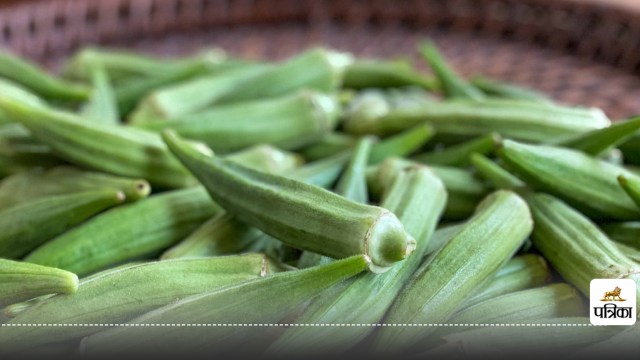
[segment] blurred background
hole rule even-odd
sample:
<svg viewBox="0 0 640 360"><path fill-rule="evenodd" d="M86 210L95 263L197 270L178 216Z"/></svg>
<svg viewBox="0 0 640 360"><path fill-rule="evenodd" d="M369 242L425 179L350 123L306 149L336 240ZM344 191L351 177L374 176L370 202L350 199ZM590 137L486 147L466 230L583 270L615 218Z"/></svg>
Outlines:
<svg viewBox="0 0 640 360"><path fill-rule="evenodd" d="M319 45L350 51L359 56L387 58L408 57L419 63L416 46L422 39L431 38L436 42L451 63L463 75L483 74L534 88L544 92L561 102L602 107L611 118L623 118L640 113L640 0L363 0L348 1L332 0L20 0L0 0L0 47L30 58L54 70L76 48L89 44L134 49L164 56L187 54L204 48L219 47L236 55L251 58L282 59L310 46Z"/></svg>

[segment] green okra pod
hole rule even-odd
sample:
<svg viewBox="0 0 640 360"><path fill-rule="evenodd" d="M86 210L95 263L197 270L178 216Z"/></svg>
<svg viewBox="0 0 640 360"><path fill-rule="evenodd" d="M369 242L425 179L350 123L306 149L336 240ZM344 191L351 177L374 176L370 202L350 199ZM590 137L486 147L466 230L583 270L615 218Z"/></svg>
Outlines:
<svg viewBox="0 0 640 360"><path fill-rule="evenodd" d="M609 238L618 242L640 249L640 222L620 222L618 223L609 223L599 224L599 228L606 233Z"/></svg>
<svg viewBox="0 0 640 360"><path fill-rule="evenodd" d="M499 270L480 292L464 302L461 308L469 307L483 301L492 299L498 296L513 292L541 286L550 282L552 276L549 268L543 257L533 254L525 254L511 259Z"/></svg>
<svg viewBox="0 0 640 360"><path fill-rule="evenodd" d="M29 134L28 130L18 123L8 123L6 124L0 124L0 177L6 176L24 171L36 169L45 169L64 164L63 160L54 155L50 147L36 140Z"/></svg>
<svg viewBox="0 0 640 360"><path fill-rule="evenodd" d="M530 206L536 226L533 232L532 239L534 245L565 280L575 286L588 297L591 279L622 278L630 278L639 283L640 277L637 273L639 266L619 251L615 245L595 224L582 214L562 201L550 195L540 193L538 194L528 194L526 198Z"/></svg>
<svg viewBox="0 0 640 360"><path fill-rule="evenodd" d="M639 208L640 210L640 177L628 177L624 175L618 175L617 179L621 186L628 195Z"/></svg>
<svg viewBox="0 0 640 360"><path fill-rule="evenodd" d="M48 196L30 201L22 202L0 211L0 257L9 258L20 258L42 244L72 228L100 212L123 202L125 197L122 192L114 190L97 190L80 192L72 194Z"/></svg>
<svg viewBox="0 0 640 360"><path fill-rule="evenodd" d="M368 204L368 191L366 181L366 166L370 159L371 152L373 143L373 139L369 137L363 137L358 143L353 151L352 156L343 173L339 179L334 190L337 193L350 200L364 204Z"/></svg>
<svg viewBox="0 0 640 360"><path fill-rule="evenodd" d="M498 164L490 159L478 153L475 153L470 156L471 163L480 175L490 182L494 188L500 189L513 190L526 187L525 183L510 173Z"/></svg>
<svg viewBox="0 0 640 360"><path fill-rule="evenodd" d="M287 244L335 258L341 258L358 254L364 254L371 259L371 270L383 271L409 255L415 247L415 241L405 230L394 214L380 207L361 204L348 200L341 196L318 187L280 176L259 172L200 151L173 132L166 131L162 133L168 146L176 156L205 186L212 198L226 210L240 219Z"/></svg>
<svg viewBox="0 0 640 360"><path fill-rule="evenodd" d="M439 81L440 87L446 96L450 98L455 98L481 100L486 96L477 88L460 77L448 64L434 43L430 41L425 41L420 45L419 50L424 59L430 66Z"/></svg>
<svg viewBox="0 0 640 360"><path fill-rule="evenodd" d="M625 163L637 165L640 165L640 132L635 134L629 139L625 142L619 145L619 149L622 151Z"/></svg>
<svg viewBox="0 0 640 360"><path fill-rule="evenodd" d="M338 105L332 97L315 92L305 91L287 96L219 106L203 112L164 121L150 122L139 127L158 132L164 129L172 129L184 137L205 142L215 153L226 153L239 150L249 146L264 143L273 145L286 150L296 149L316 142L335 127L339 109Z"/></svg>
<svg viewBox="0 0 640 360"><path fill-rule="evenodd" d="M389 157L401 157L409 155L417 151L425 145L434 135L434 131L432 127L428 125L422 124L417 126L383 140L374 145L372 151L369 162L371 164L377 164Z"/></svg>
<svg viewBox="0 0 640 360"><path fill-rule="evenodd" d="M88 191L110 190L121 191L128 202L135 201L147 197L152 189L146 180L127 178L96 172L86 171L68 166L60 166L43 171L32 171L15 174L0 182L0 210L23 202L54 195L62 195Z"/></svg>
<svg viewBox="0 0 640 360"><path fill-rule="evenodd" d="M640 264L640 250L630 245L614 241L614 245L623 253L630 259L638 264Z"/></svg>
<svg viewBox="0 0 640 360"><path fill-rule="evenodd" d="M517 250L532 230L533 224L527 204L513 192L500 190L489 195L479 204L476 212L463 228L423 265L418 269L411 280L405 286L385 317L385 323L393 324L442 323L477 289L478 284L492 276ZM433 332L436 328L421 328L420 332L412 331L410 327L382 327L374 338L374 347L381 351L405 350Z"/></svg>
<svg viewBox="0 0 640 360"><path fill-rule="evenodd" d="M501 141L500 136L496 133L492 133L472 140L467 142L442 149L416 155L411 158L415 161L430 165L459 166L467 166L470 162L470 156L474 153L487 154L493 151Z"/></svg>
<svg viewBox="0 0 640 360"><path fill-rule="evenodd" d="M115 97L114 91L107 73L103 66L96 66L92 71L91 75L93 88L91 96L85 104L81 111L82 116L90 119L93 121L101 122L106 124L115 125L120 123L120 119L118 107Z"/></svg>
<svg viewBox="0 0 640 360"><path fill-rule="evenodd" d="M46 106L45 102L37 96L21 86L11 81L1 78L0 79L0 93L3 96L27 103L33 106ZM8 117L0 109L0 125L11 122L13 121Z"/></svg>
<svg viewBox="0 0 640 360"><path fill-rule="evenodd" d="M226 159L231 160L248 167L261 171L272 173L282 173L292 171L298 168L303 162L302 157L298 154L281 150L271 145L263 144L259 144L231 154L227 155Z"/></svg>
<svg viewBox="0 0 640 360"><path fill-rule="evenodd" d="M86 121L74 114L51 109L31 107L26 103L13 101L0 95L0 109L29 129L34 137L43 143L49 145L58 156L70 162L117 175L143 178L162 187L183 187L195 184L195 180L170 153L158 135L144 130L129 127L108 125Z"/></svg>
<svg viewBox="0 0 640 360"><path fill-rule="evenodd" d="M426 249L424 258L429 255L437 251L445 244L455 236L463 227L464 223L459 223L457 224L452 224L441 227L436 230L428 244Z"/></svg>
<svg viewBox="0 0 640 360"><path fill-rule="evenodd" d="M75 101L79 101L86 100L92 91L86 86L70 82L54 76L50 75L36 66L3 50L0 54L0 76L22 85L37 94L48 99Z"/></svg>
<svg viewBox="0 0 640 360"><path fill-rule="evenodd" d="M195 187L187 189L177 190L155 195L137 202L116 208L99 215L39 247L27 256L24 260L29 262L56 267L71 271L82 276L131 259L161 251L174 244L187 235L216 213L222 211L211 200L203 187Z"/></svg>
<svg viewBox="0 0 640 360"><path fill-rule="evenodd" d="M72 295L59 295L48 298L20 313L9 322L15 327L0 329L0 341L3 347L16 348L25 348L40 344L77 339L106 329L95 324L117 324L127 322L140 315L189 296L222 288L265 276L270 270L266 257L261 253L207 258L166 260L126 266L105 271L80 281L77 292ZM77 324L61 329L44 324ZM39 326L16 327L20 324L42 324Z"/></svg>
<svg viewBox="0 0 640 360"><path fill-rule="evenodd" d="M351 156L351 150L347 150L326 158L309 163L294 170L287 173L282 174L293 179L305 182L309 184L328 189L332 187L344 169Z"/></svg>
<svg viewBox="0 0 640 360"><path fill-rule="evenodd" d="M73 273L55 268L4 259L0 259L0 282L2 285L0 288L0 308L16 303L24 301L44 295L57 293L70 294L76 292L78 285L78 277Z"/></svg>
<svg viewBox="0 0 640 360"><path fill-rule="evenodd" d="M505 140L497 151L499 156L512 171L520 178L535 189L550 193L561 198L591 217L605 219L631 220L640 218L640 211L620 186L616 178L621 174L630 179L640 179L635 175L621 167L596 159L578 151L552 146L525 144L509 140Z"/></svg>
<svg viewBox="0 0 640 360"><path fill-rule="evenodd" d="M348 133L355 134L367 133L377 135L386 135L395 133L422 123L429 123L439 135L452 135L464 137L474 137L495 132L506 138L536 142L546 142L559 141L584 132L610 126L610 121L600 109L592 108L588 109L541 105L529 102L498 99L488 99L483 101L463 100L448 100L389 111L380 111L381 115L362 118L346 117L343 129Z"/></svg>
<svg viewBox="0 0 640 360"><path fill-rule="evenodd" d="M390 188L385 191L386 195L381 205L397 214L407 230L418 242L414 254L384 274L364 274L337 288L319 295L303 312L296 322L307 324L378 324L404 284L419 266L430 241L434 230L446 203L446 191L441 181L428 168L418 165L400 171ZM270 348L270 352L281 353L304 350L318 350L334 352L342 352L355 345L372 331L374 327L333 328L313 327L288 329Z"/></svg>
<svg viewBox="0 0 640 360"><path fill-rule="evenodd" d="M369 266L366 256L358 255L324 265L302 270L284 272L192 296L150 312L133 320L130 324L239 324L274 323L282 319L285 315L331 286L341 282L365 270ZM252 327L248 326L212 327L207 329L206 336L196 336L203 328L165 327L146 328L144 335L132 337L134 327L120 327L97 334L85 339L84 344L87 353L117 350L154 349L159 346L166 350L202 348L206 346L207 350L218 351L245 345ZM265 331L253 327L254 331Z"/></svg>
<svg viewBox="0 0 640 360"><path fill-rule="evenodd" d="M578 150L593 156L598 156L631 138L636 131L640 130L640 117L628 120L616 122L610 126L584 133L560 142L556 145Z"/></svg>
<svg viewBox="0 0 640 360"><path fill-rule="evenodd" d="M480 76L476 76L471 79L470 83L488 96L493 97L505 98L517 100L523 100L541 103L544 104L551 104L554 102L544 94L530 89L515 85Z"/></svg>
<svg viewBox="0 0 640 360"><path fill-rule="evenodd" d="M337 132L332 132L327 134L317 142L304 148L299 151L306 160L313 161L329 157L351 148L358 142L357 138L352 136Z"/></svg>
<svg viewBox="0 0 640 360"><path fill-rule="evenodd" d="M358 60L346 67L344 78L343 87L355 89L376 88L392 88L408 86L418 86L430 90L434 90L437 84L434 80L420 73L413 68L409 62L405 61Z"/></svg>

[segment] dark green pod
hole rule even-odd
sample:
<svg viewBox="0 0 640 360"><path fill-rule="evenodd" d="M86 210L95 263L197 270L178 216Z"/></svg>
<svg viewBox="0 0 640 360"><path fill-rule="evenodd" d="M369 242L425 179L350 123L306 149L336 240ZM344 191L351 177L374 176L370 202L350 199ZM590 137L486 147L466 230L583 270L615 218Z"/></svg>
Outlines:
<svg viewBox="0 0 640 360"><path fill-rule="evenodd" d="M162 134L171 151L202 181L212 198L231 214L289 245L336 258L342 258L363 253L371 259L373 270L382 272L414 251L415 240L405 232L403 226L394 214L382 208L353 202L341 196L318 187L283 177L259 172L200 151L173 132L166 131Z"/></svg>
<svg viewBox="0 0 640 360"><path fill-rule="evenodd" d="M156 253L163 250L179 241L216 213L221 211L219 207L213 203L202 187L188 188L155 195L140 201L110 210L92 219L46 243L28 255L24 260L30 262L60 268L84 275L142 256Z"/></svg>
<svg viewBox="0 0 640 360"><path fill-rule="evenodd" d="M493 187L497 189L513 190L526 187L525 183L510 173L498 164L482 155L477 153L475 153L470 156L471 163L479 174L484 178L490 182Z"/></svg>
<svg viewBox="0 0 640 360"><path fill-rule="evenodd" d="M418 86L430 90L436 89L436 82L432 79L420 73L413 68L409 62L404 61L358 60L346 67L344 78L343 87L355 89L374 88L390 88L409 86Z"/></svg>
<svg viewBox="0 0 640 360"><path fill-rule="evenodd" d="M487 154L493 151L501 141L500 136L496 133L492 133L467 142L442 149L416 155L412 157L415 161L430 165L461 166L467 166L470 162L470 156L474 153Z"/></svg>
<svg viewBox="0 0 640 360"><path fill-rule="evenodd" d="M422 124L398 134L391 136L377 143L373 147L369 162L371 164L377 164L390 157L400 157L407 156L417 151L425 145L434 135L434 130L430 125Z"/></svg>
<svg viewBox="0 0 640 360"><path fill-rule="evenodd" d="M561 142L555 145L578 150L593 156L598 156L631 138L640 128L640 117L628 120L615 122L611 126L581 134Z"/></svg>

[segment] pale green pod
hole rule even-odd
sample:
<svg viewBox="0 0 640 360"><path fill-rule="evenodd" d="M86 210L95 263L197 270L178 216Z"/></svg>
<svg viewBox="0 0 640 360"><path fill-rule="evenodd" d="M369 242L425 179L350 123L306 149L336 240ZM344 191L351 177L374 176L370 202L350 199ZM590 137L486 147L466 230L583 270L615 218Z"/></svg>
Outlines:
<svg viewBox="0 0 640 360"><path fill-rule="evenodd" d="M283 173L293 171L301 166L305 160L298 154L281 150L271 145L263 144L259 144L227 155L226 159L231 160L248 167L261 171L272 173Z"/></svg>
<svg viewBox="0 0 640 360"><path fill-rule="evenodd" d="M419 266L430 241L434 230L446 203L446 191L441 181L424 166L415 166L399 172L391 188L387 189L384 200L381 205L397 214L407 230L417 241L416 249L411 256L384 274L364 274L353 279L343 286L339 286L318 296L302 313L296 322L307 324L378 324L398 294L405 283ZM375 328L358 326L341 328L325 327L293 328L286 331L268 350L273 353L283 353L305 351L318 351L334 353L340 353L350 348L366 337Z"/></svg>
<svg viewBox="0 0 640 360"><path fill-rule="evenodd" d="M143 179L126 178L97 172L86 171L68 166L61 166L42 171L32 171L15 174L0 182L0 210L22 202L29 201L48 196L71 194L86 191L113 190L122 192L127 202L135 201L147 197L151 191L150 185Z"/></svg>
<svg viewBox="0 0 640 360"><path fill-rule="evenodd" d="M388 137L374 145L370 157L369 164L377 164L383 161L387 158L394 157L401 157L410 155L414 153L424 146L434 135L434 130L430 125L422 124L395 135Z"/></svg>
<svg viewBox="0 0 640 360"><path fill-rule="evenodd" d="M100 122L106 124L115 125L120 123L120 119L118 107L113 88L108 75L103 65L98 65L91 70L91 76L93 89L90 97L81 110L81 115L93 121Z"/></svg>
<svg viewBox="0 0 640 360"><path fill-rule="evenodd" d="M455 98L481 100L485 98L483 92L461 78L446 61L436 46L432 41L424 41L419 45L419 50L423 58L429 65L435 74L439 82L441 89L448 98Z"/></svg>
<svg viewBox="0 0 640 360"><path fill-rule="evenodd" d="M114 190L95 190L63 195L54 195L19 203L0 211L0 257L9 258L20 258L44 243L74 227L104 210L124 202L124 193Z"/></svg>
<svg viewBox="0 0 640 360"><path fill-rule="evenodd" d="M590 283L592 279L623 278L630 278L640 284L640 277L637 273L640 267L622 253L615 245L595 224L582 214L562 201L550 195L540 193L538 194L528 194L526 198L531 209L536 226L533 232L532 239L535 246L562 277L581 291L587 297L590 293ZM637 293L640 294L640 286Z"/></svg>
<svg viewBox="0 0 640 360"><path fill-rule="evenodd" d="M598 156L631 138L640 128L640 117L628 120L615 122L611 126L581 134L555 144L558 146L570 148L578 150L593 156Z"/></svg>
<svg viewBox="0 0 640 360"><path fill-rule="evenodd" d="M522 181L495 162L480 154L475 153L470 156L471 163L479 174L484 178L489 181L494 188L499 189L512 190L525 188L526 184Z"/></svg>
<svg viewBox="0 0 640 360"><path fill-rule="evenodd" d="M134 203L119 207L103 213L46 243L28 255L24 260L29 262L56 267L72 271L81 276L103 269L109 266L150 254L154 254L178 242L212 216L222 210L211 201L204 188L196 187L158 194Z"/></svg>
<svg viewBox="0 0 640 360"><path fill-rule="evenodd" d="M3 96L27 103L33 106L46 106L46 103L36 95L19 85L9 80L0 77L0 93ZM12 120L8 117L0 110L0 125L12 122Z"/></svg>
<svg viewBox="0 0 640 360"><path fill-rule="evenodd" d="M100 326L95 324L118 324L126 322L144 313L199 293L207 292L265 276L269 270L266 256L259 254L247 254L243 255L208 258L178 259L132 265L113 270L108 270L81 281L76 293L72 295L57 295L40 302L14 317L9 324L16 326L20 324L43 324L38 326L0 328L0 341L2 347L17 348L25 348L40 344L77 339L104 330L110 326ZM44 324L86 324L86 326L51 327Z"/></svg>
<svg viewBox="0 0 640 360"><path fill-rule="evenodd" d="M537 145L531 145L505 140L502 145L497 151L500 157L514 174L537 190L544 191L559 197L589 216L594 218L605 219L632 220L640 218L640 211L636 205L627 195L616 180L620 174L630 179L640 179L639 177L621 167L596 159L581 152L574 150L551 146Z"/></svg>
<svg viewBox="0 0 640 360"><path fill-rule="evenodd" d="M346 67L344 78L343 87L356 89L375 88L391 88L409 86L418 86L430 90L434 90L437 85L434 79L428 77L416 71L410 63L402 60L394 61L387 61L367 59L368 60L358 60Z"/></svg>
<svg viewBox="0 0 640 360"><path fill-rule="evenodd" d="M617 178L620 185L637 206L640 208L640 177L628 177L624 175L619 175Z"/></svg>
<svg viewBox="0 0 640 360"><path fill-rule="evenodd" d="M70 82L54 76L50 75L36 66L28 62L24 58L19 58L3 50L0 54L0 76L22 85L40 96L50 99L74 101L79 101L86 100L91 93L90 89L83 85Z"/></svg>
<svg viewBox="0 0 640 360"><path fill-rule="evenodd" d="M371 258L373 271L385 271L396 262L402 260L413 251L416 242L406 232L394 214L380 207L361 204L348 200L341 196L318 187L280 176L259 172L202 152L172 132L165 131L163 135L169 147L180 161L184 163L205 186L213 199L232 215L289 245L336 258L341 258L363 253Z"/></svg>
<svg viewBox="0 0 640 360"><path fill-rule="evenodd" d="M74 114L51 109L31 107L22 102L15 102L0 95L0 109L27 127L35 138L51 147L56 155L75 164L117 175L143 178L160 187L183 187L195 184L195 180L170 153L158 135L144 130L121 126L113 126L86 121Z"/></svg>
<svg viewBox="0 0 640 360"><path fill-rule="evenodd" d="M369 199L365 173L367 164L369 162L373 143L372 137L364 137L358 142L353 151L352 156L343 173L339 179L334 190L337 193L350 200L364 204L367 204Z"/></svg>
<svg viewBox="0 0 640 360"><path fill-rule="evenodd" d="M504 98L518 100L523 100L535 102L543 104L553 104L552 100L544 94L534 90L509 83L502 82L497 80L480 76L476 76L471 79L470 83L488 96L493 97Z"/></svg>
<svg viewBox="0 0 640 360"><path fill-rule="evenodd" d="M143 124L138 127L157 132L167 129L172 129L182 136L205 143L216 153L227 153L240 150L246 147L258 144L270 144L286 150L296 149L316 142L335 127L340 105L330 96L308 90L276 98L271 98L218 106L206 111L171 119Z"/></svg>
<svg viewBox="0 0 640 360"><path fill-rule="evenodd" d="M0 282L2 285L0 288L0 308L16 303L24 301L44 295L57 293L70 294L76 292L78 285L78 277L73 273L55 268L4 259L0 259Z"/></svg>
<svg viewBox="0 0 640 360"><path fill-rule="evenodd" d="M444 226L437 229L434 233L431 239L428 244L426 249L424 258L429 255L437 251L456 235L463 227L465 223L458 223Z"/></svg>
<svg viewBox="0 0 640 360"><path fill-rule="evenodd" d="M640 222L621 222L619 223L606 223L598 225L600 229L606 233L609 238L618 242L640 249Z"/></svg>
<svg viewBox="0 0 640 360"><path fill-rule="evenodd" d="M358 138L338 132L332 132L327 134L321 139L319 141L304 148L299 151L305 159L312 161L326 158L334 155L351 148L356 144Z"/></svg>
<svg viewBox="0 0 640 360"><path fill-rule="evenodd" d="M511 259L484 285L481 291L464 302L460 308L464 308L472 306L480 302L492 299L498 296L513 292L541 286L546 284L551 281L552 274L543 257L533 254L525 254Z"/></svg>
<svg viewBox="0 0 640 360"><path fill-rule="evenodd" d="M501 141L500 136L496 133L492 133L472 140L464 143L429 152L416 155L412 157L412 160L429 165L462 166L466 166L470 164L470 156L474 153L487 154L493 151Z"/></svg>
<svg viewBox="0 0 640 360"><path fill-rule="evenodd" d="M192 257L201 257L227 255L241 252L252 244L259 240L263 235L261 231L237 220L231 216L226 214L219 214L203 224L186 238L163 253L160 259L170 259Z"/></svg>
<svg viewBox="0 0 640 360"><path fill-rule="evenodd" d="M347 150L325 158L308 163L296 169L282 174L284 176L313 185L328 189L334 185L349 160L351 156L351 150Z"/></svg>
<svg viewBox="0 0 640 360"><path fill-rule="evenodd" d="M514 254L531 231L533 224L529 210L525 202L515 194L509 191L500 190L493 193L479 204L476 212L463 228L424 264L420 268L406 285L388 312L384 322L390 324L443 323L476 290L478 285L493 275ZM382 327L374 338L373 348L381 352L404 350L415 344L437 328L420 328L421 332L411 331L411 327Z"/></svg>
<svg viewBox="0 0 640 360"><path fill-rule="evenodd" d="M600 109L592 108L588 109L541 105L529 102L499 99L488 99L483 101L461 100L448 100L384 112L382 116L366 118L346 118L344 128L347 133L356 134L368 133L378 135L385 135L395 133L422 123L429 123L439 135L452 135L464 137L475 137L495 132L506 138L537 142L551 142L569 138L581 133L609 126L611 122Z"/></svg>
<svg viewBox="0 0 640 360"><path fill-rule="evenodd" d="M325 265L297 271L289 271L207 292L192 296L150 312L131 321L132 324L274 324L302 304L330 287L364 271L369 265L366 256L358 255L349 258L335 261ZM146 327L144 333L136 332L135 327L120 327L91 336L83 341L84 348L87 353L121 352L121 351L161 349L169 351L192 349L206 349L209 353L232 349L246 345L246 338L256 339L258 335L250 331L264 332L264 329L247 326L236 326L232 327L212 326L205 329L197 327Z"/></svg>

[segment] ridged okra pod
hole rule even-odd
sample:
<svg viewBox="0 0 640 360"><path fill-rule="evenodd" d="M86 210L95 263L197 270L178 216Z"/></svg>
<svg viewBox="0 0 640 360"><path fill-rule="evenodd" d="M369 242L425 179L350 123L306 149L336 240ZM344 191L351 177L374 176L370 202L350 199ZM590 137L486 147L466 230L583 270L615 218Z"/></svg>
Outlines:
<svg viewBox="0 0 640 360"><path fill-rule="evenodd" d="M41 96L50 99L74 101L82 101L89 97L91 90L86 86L70 82L60 78L50 75L36 66L5 51L0 51L0 76L20 84Z"/></svg>
<svg viewBox="0 0 640 360"><path fill-rule="evenodd" d="M464 100L448 100L389 111L376 117L364 118L347 118L344 125L345 131L354 134L368 133L378 135L385 135L395 133L422 123L427 123L434 127L438 134L472 137L495 132L506 138L511 138L524 141L543 142L559 141L584 132L609 126L611 122L600 109L585 109L556 106L548 106L527 102L498 99L480 101Z"/></svg>
<svg viewBox="0 0 640 360"><path fill-rule="evenodd" d="M351 157L351 150L347 150L326 158L306 164L292 171L283 173L284 176L313 185L328 189L332 187L342 172Z"/></svg>
<svg viewBox="0 0 640 360"><path fill-rule="evenodd" d="M600 155L631 138L640 128L640 117L624 121L619 121L612 124L611 126L577 135L577 136L568 139L557 144L559 146L566 147L578 150L590 155L595 156Z"/></svg>
<svg viewBox="0 0 640 360"><path fill-rule="evenodd" d="M24 261L66 269L82 276L128 260L159 252L176 243L216 213L221 211L219 207L211 201L204 188L197 187L187 189L171 191L149 197L140 201L110 210L51 240L28 255Z"/></svg>
<svg viewBox="0 0 640 360"><path fill-rule="evenodd" d="M44 295L57 293L70 294L76 292L78 285L78 277L74 274L60 269L4 259L0 259L0 282L2 285L0 288L0 308L16 303L24 301Z"/></svg>
<svg viewBox="0 0 640 360"><path fill-rule="evenodd" d="M531 231L533 224L527 204L513 192L501 190L488 195L479 205L476 212L463 228L424 264L419 268L392 305L384 321L391 324L442 323L476 290L478 285L493 275L514 254ZM421 328L419 332L412 331L410 327L382 327L374 339L374 347L380 351L405 350L428 335L434 328Z"/></svg>
<svg viewBox="0 0 640 360"><path fill-rule="evenodd" d="M410 254L415 246L415 241L404 229L401 223L393 213L380 207L361 204L348 200L341 196L318 187L280 176L259 172L200 151L173 132L165 131L163 136L170 149L196 177L202 181L212 198L226 210L240 219L289 245L336 258L342 258L362 253L371 259L371 270L383 271Z"/></svg>
<svg viewBox="0 0 640 360"><path fill-rule="evenodd" d="M634 180L640 178L624 168L597 159L575 150L551 146L525 144L509 140L505 140L497 151L499 156L505 163L518 177L537 190L548 192L561 198L589 216L594 218L627 220L640 218L640 211L636 205L627 195L616 180L619 174Z"/></svg>
<svg viewBox="0 0 640 360"><path fill-rule="evenodd" d="M554 102L544 94L531 89L479 76L475 76L470 81L471 84L480 90L486 95L490 97L506 98L509 99L530 101L545 104L551 104Z"/></svg>
<svg viewBox="0 0 640 360"><path fill-rule="evenodd" d="M261 144L253 146L237 152L226 155L226 159L231 160L248 167L261 171L272 173L281 173L293 171L303 164L303 160L301 156L295 153L284 151L270 145Z"/></svg>
<svg viewBox="0 0 640 360"><path fill-rule="evenodd" d="M144 130L121 126L114 126L90 122L73 114L46 108L32 107L25 103L12 101L0 95L0 109L27 127L36 139L50 146L57 155L72 163L118 175L132 177L141 177L160 187L183 187L195 184L193 178L169 152L159 135Z"/></svg>
<svg viewBox="0 0 640 360"><path fill-rule="evenodd" d="M276 323L294 309L330 287L364 271L368 265L368 259L361 254L324 265L302 270L284 272L188 297L143 315L131 321L132 324L257 324ZM84 346L87 353L99 353L112 351L147 350L160 348L170 351L198 348L214 352L247 346L246 338L256 339L264 329L247 326L226 327L214 326L206 329L203 337L203 329L198 327L159 327L145 328L144 333L137 332L133 327L120 327L97 334L85 339Z"/></svg>
<svg viewBox="0 0 640 360"><path fill-rule="evenodd" d="M628 177L624 175L619 175L617 179L621 186L628 195L639 208L640 210L640 177Z"/></svg>
<svg viewBox="0 0 640 360"><path fill-rule="evenodd" d="M145 129L159 132L165 129L171 129L187 138L204 142L216 153L226 153L239 150L249 146L263 143L273 145L286 150L296 149L316 142L335 127L340 107L332 97L316 92L304 91L299 93L271 99L264 99L242 103L218 106L210 110L167 120L148 123L140 126Z"/></svg>
<svg viewBox="0 0 640 360"><path fill-rule="evenodd" d="M152 192L147 180L127 178L96 172L86 171L68 166L60 166L44 171L37 170L15 174L0 182L0 210L22 202L29 201L48 196L71 194L86 191L113 190L122 192L126 201L131 202L147 197Z"/></svg>
<svg viewBox="0 0 640 360"><path fill-rule="evenodd" d="M616 241L636 248L640 250L640 222L622 222L618 223L609 223L599 224L599 228L606 233L609 238Z"/></svg>
<svg viewBox="0 0 640 360"><path fill-rule="evenodd" d="M391 136L375 144L373 147L369 163L372 164L377 164L390 157L401 157L409 155L417 151L425 145L434 135L434 131L432 127L426 124L422 124L398 134Z"/></svg>
<svg viewBox="0 0 640 360"><path fill-rule="evenodd" d="M123 202L125 197L122 192L114 190L100 190L96 191L88 191L65 195L55 195L20 203L4 209L0 213L0 257L9 258L19 258L25 255L42 244L65 232L102 211Z"/></svg>
<svg viewBox="0 0 640 360"><path fill-rule="evenodd" d="M343 87L355 89L378 88L392 88L410 86L418 86L432 91L436 86L435 80L420 73L413 68L410 63L403 61L358 60L346 67L344 78Z"/></svg>
<svg viewBox="0 0 640 360"><path fill-rule="evenodd" d="M491 183L491 187L498 189L513 190L527 187L526 184L521 180L506 170L494 161L478 153L475 153L470 156L471 163L476 171L486 180Z"/></svg>
<svg viewBox="0 0 640 360"><path fill-rule="evenodd" d="M115 125L120 123L120 119L117 101L116 100L113 87L106 71L103 66L96 66L92 71L91 75L93 88L91 96L81 109L82 116L94 121L101 122L106 124Z"/></svg>
<svg viewBox="0 0 640 360"><path fill-rule="evenodd" d="M500 136L496 133L492 133L464 143L447 147L441 150L436 150L429 152L420 154L413 156L413 160L419 162L430 165L459 166L467 166L470 162L470 156L474 153L487 154L493 151L497 145L501 140Z"/></svg>
<svg viewBox="0 0 640 360"><path fill-rule="evenodd" d="M104 330L104 326L95 326L90 324L114 324L123 323L147 312L189 296L258 278L267 275L270 270L265 256L260 254L240 255L209 258L168 260L121 267L104 271L81 281L76 293L72 295L57 295L41 301L19 314L10 321L11 327L0 329L0 341L2 347L25 348L40 344L77 339ZM68 326L63 329L44 325L45 324L86 324L86 326ZM39 326L17 327L21 324L43 324Z"/></svg>
<svg viewBox="0 0 640 360"><path fill-rule="evenodd" d="M315 143L302 149L299 151L306 160L313 161L329 157L351 148L356 144L358 138L338 132L331 132Z"/></svg>
<svg viewBox="0 0 640 360"><path fill-rule="evenodd" d="M590 280L599 279L631 278L640 284L640 275L633 273L638 271L639 266L625 256L605 234L597 228L595 224L582 214L562 201L550 195L539 193L527 195L527 200L530 206L536 226L533 232L532 239L534 245L565 280L575 286L585 295L589 296ZM640 295L640 286L638 291Z"/></svg>
<svg viewBox="0 0 640 360"><path fill-rule="evenodd" d="M416 251L405 260L384 274L363 274L345 285L319 295L304 311L296 321L305 324L378 324L406 281L410 278L421 263L428 244L446 203L446 191L441 181L425 167L417 165L400 171L391 187L385 190L386 195L381 205L397 214L407 230L417 241ZM270 347L270 352L281 353L316 350L340 353L355 345L369 334L374 328L365 326L340 328L330 327L295 327L288 330Z"/></svg>
<svg viewBox="0 0 640 360"><path fill-rule="evenodd" d="M11 81L1 78L0 79L0 94L6 97L27 103L33 106L44 106L47 104L36 95L19 85ZM11 122L13 121L8 117L0 110L0 125Z"/></svg>

